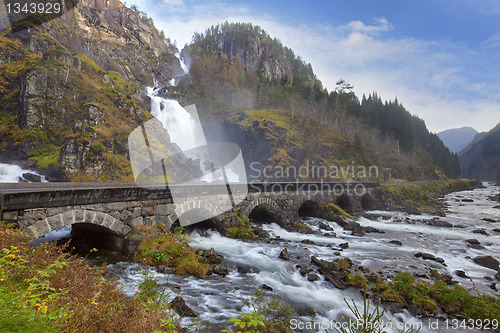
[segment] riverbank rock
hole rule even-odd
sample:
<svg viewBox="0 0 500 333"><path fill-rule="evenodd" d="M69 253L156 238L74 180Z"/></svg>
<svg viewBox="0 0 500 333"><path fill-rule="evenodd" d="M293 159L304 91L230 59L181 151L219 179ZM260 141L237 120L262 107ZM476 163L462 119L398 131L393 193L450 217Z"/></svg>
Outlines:
<svg viewBox="0 0 500 333"><path fill-rule="evenodd" d="M446 221L435 218L429 220L427 220L426 224L432 226L444 227L449 228L453 227L453 224Z"/></svg>
<svg viewBox="0 0 500 333"><path fill-rule="evenodd" d="M261 287L263 290L272 291L274 290L272 287L266 284L262 284Z"/></svg>
<svg viewBox="0 0 500 333"><path fill-rule="evenodd" d="M347 242L339 244L339 248L344 249L345 249L349 248L349 244L350 243Z"/></svg>
<svg viewBox="0 0 500 333"><path fill-rule="evenodd" d="M500 281L500 271L495 274L495 278L499 281Z"/></svg>
<svg viewBox="0 0 500 333"><path fill-rule="evenodd" d="M42 180L40 176L32 173L23 173L22 176L22 178L30 182L41 182Z"/></svg>
<svg viewBox="0 0 500 333"><path fill-rule="evenodd" d="M380 230L374 227L368 226L369 227L364 227L363 230L364 232L369 233L385 233L385 231Z"/></svg>
<svg viewBox="0 0 500 333"><path fill-rule="evenodd" d="M187 306L183 298L179 296L177 296L169 303L169 307L182 317L196 317L199 315L193 310Z"/></svg>
<svg viewBox="0 0 500 333"><path fill-rule="evenodd" d="M345 281L347 278L347 274L340 270L336 264L320 259L319 259L314 256L311 257L311 262L318 267L319 267L318 272L324 275L326 279L333 283L338 289L344 289L347 287Z"/></svg>
<svg viewBox="0 0 500 333"><path fill-rule="evenodd" d="M348 223L347 224L344 228L344 230L348 230L352 231L352 235L357 236L364 236L364 234L365 234L363 229L359 223L352 221Z"/></svg>
<svg viewBox="0 0 500 333"><path fill-rule="evenodd" d="M464 278L468 278L465 271L461 270L456 270L455 273L458 277Z"/></svg>
<svg viewBox="0 0 500 333"><path fill-rule="evenodd" d="M280 252L279 256L279 260L280 259L288 261L290 259L289 254L287 248L285 248Z"/></svg>
<svg viewBox="0 0 500 333"><path fill-rule="evenodd" d="M317 245L317 243L309 239L305 239L301 241L302 244L313 245Z"/></svg>
<svg viewBox="0 0 500 333"><path fill-rule="evenodd" d="M478 234L480 234L488 236L488 232L487 234L486 230L482 229L475 229L477 230L473 230L472 232Z"/></svg>
<svg viewBox="0 0 500 333"><path fill-rule="evenodd" d="M311 282L313 282L319 280L320 278L317 274L313 273L311 273L307 275L307 280Z"/></svg>
<svg viewBox="0 0 500 333"><path fill-rule="evenodd" d="M477 264L484 267L492 269L498 271L500 270L499 261L494 258L491 256L481 256L473 258L473 261Z"/></svg>
<svg viewBox="0 0 500 333"><path fill-rule="evenodd" d="M398 246L402 246L402 242L397 240L392 240L388 243L393 244Z"/></svg>
<svg viewBox="0 0 500 333"><path fill-rule="evenodd" d="M437 257L429 253L423 253L419 252L415 254L415 257L424 259L425 260L430 260L435 261L444 265L445 261L443 258L439 257Z"/></svg>
<svg viewBox="0 0 500 333"><path fill-rule="evenodd" d="M228 274L229 270L226 266L214 265L211 269L212 273L213 273L220 276L224 277Z"/></svg>
<svg viewBox="0 0 500 333"><path fill-rule="evenodd" d="M212 248L209 250L202 250L201 259L202 262L211 265L219 265L221 264L224 257L221 255L215 252L216 251Z"/></svg>
<svg viewBox="0 0 500 333"><path fill-rule="evenodd" d="M415 215L422 215L422 213L418 208L413 205L409 203L406 202L402 204L402 210L408 214Z"/></svg>

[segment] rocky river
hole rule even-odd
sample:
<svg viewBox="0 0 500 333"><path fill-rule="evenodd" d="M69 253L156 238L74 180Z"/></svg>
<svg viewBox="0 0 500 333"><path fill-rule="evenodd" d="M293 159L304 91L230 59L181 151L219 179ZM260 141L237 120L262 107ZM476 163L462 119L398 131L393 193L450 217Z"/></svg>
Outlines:
<svg viewBox="0 0 500 333"><path fill-rule="evenodd" d="M265 286L269 295L274 295L291 304L299 316L301 323L318 323L311 331L304 328L303 332L333 332L330 321L341 319L342 314L351 314L343 299L352 300L362 307L363 298L358 288L338 289L319 272L317 267L311 263L311 256L329 261L339 258L349 258L357 271L378 273L382 278L387 278L399 271L408 271L425 280L429 278L433 269L449 276L472 292L478 292L500 297L500 275L497 261L500 257L500 214L499 203L489 198L500 191L500 187L485 183L485 188L452 193L446 196L447 216L411 215L402 212L370 211L354 218L366 230L373 231L362 236L355 236L335 223L317 218L302 218L302 222L311 228L315 233L309 234L288 231L274 223L265 223L260 226L269 233L270 238L264 241L245 241L228 238L213 230L191 230L190 244L201 249L213 249L224 256L222 264L229 271L226 276L210 275L203 279L154 272L162 284L166 285L171 297L180 296L200 316L195 320L211 322L210 327L205 329L211 332L219 332L228 326L230 319L243 312L252 312L242 300L251 298L257 288ZM383 318L387 322L422 326L421 332L461 332L460 328L454 329L445 324L446 314L435 311L432 318L426 318L397 306L383 303L392 310ZM107 265L107 271L118 277L128 297L135 294L145 266L130 262L119 262ZM285 247L287 251L287 258L279 257ZM482 332L478 328L462 332ZM183 319L186 325L195 319Z"/></svg>

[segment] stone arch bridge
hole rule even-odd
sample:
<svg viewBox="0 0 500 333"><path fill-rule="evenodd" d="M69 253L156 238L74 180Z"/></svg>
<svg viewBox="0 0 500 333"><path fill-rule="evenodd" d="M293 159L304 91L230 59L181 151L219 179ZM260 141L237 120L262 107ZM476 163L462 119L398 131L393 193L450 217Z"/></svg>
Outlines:
<svg viewBox="0 0 500 333"><path fill-rule="evenodd" d="M42 183L0 184L0 206L1 220L10 223L14 223L20 230L33 233L37 238L66 225L83 223L96 225L112 230L118 237L124 237L136 226L162 224L170 227L179 217L192 211L205 212L207 218L223 219L227 217L249 215L255 210L263 206L274 211L277 217L283 221L292 221L300 215L307 216L308 210L331 202L338 205L349 213L354 213L374 208L373 191L378 184L374 183L255 183L245 184L245 193L243 200L228 210L217 206L217 198L212 193L223 193L218 191L226 188L226 184L182 185L175 189L175 194L183 196L182 205L174 205L171 189L163 187L147 188L128 183Z"/></svg>

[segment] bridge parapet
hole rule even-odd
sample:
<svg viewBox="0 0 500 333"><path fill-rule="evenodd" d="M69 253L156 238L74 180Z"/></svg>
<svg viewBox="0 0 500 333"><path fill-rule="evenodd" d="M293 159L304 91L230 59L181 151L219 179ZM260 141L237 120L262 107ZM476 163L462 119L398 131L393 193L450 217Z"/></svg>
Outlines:
<svg viewBox="0 0 500 333"><path fill-rule="evenodd" d="M378 184L374 183L250 183L245 198L234 207L217 206L217 198L212 195L219 189L222 194L226 189L226 185L216 184L186 185L172 188L186 200L179 206L174 205L170 190L163 186L139 187L134 184L104 184L100 183L92 184L65 183L21 184L0 184L0 212L2 221L14 223L22 230L42 235L65 225L77 223L89 223L106 227L122 237L128 234L132 228L143 225L163 224L169 227L183 214L194 209L207 211L213 217L221 220L225 217L236 215L249 215L257 207L264 204L276 211L282 221L292 221L298 217L298 210L305 201L312 201L321 206L328 202L336 203L350 212L360 212L363 208L362 195L370 195ZM212 196L208 203L203 198L208 195ZM219 201L224 202L222 196Z"/></svg>

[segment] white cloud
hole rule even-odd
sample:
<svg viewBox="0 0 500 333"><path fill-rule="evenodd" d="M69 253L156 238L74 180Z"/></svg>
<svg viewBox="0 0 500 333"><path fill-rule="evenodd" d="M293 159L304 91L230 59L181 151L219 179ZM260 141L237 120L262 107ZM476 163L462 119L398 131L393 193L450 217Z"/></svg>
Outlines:
<svg viewBox="0 0 500 333"><path fill-rule="evenodd" d="M339 78L344 78L354 84L356 93L360 96L376 91L384 100L397 98L408 110L424 119L431 130L436 132L450 127L473 126L478 130L487 130L500 121L500 74L492 70L485 76L483 72L488 72L478 62L472 70L472 62L491 61L487 56L483 58L478 52L450 42L421 40L413 38L393 38L391 33L395 28L386 18L377 18L370 24L360 21L355 21L339 26L333 26L329 24L306 24L296 25L284 24L278 17L252 13L250 9L244 6L213 3L212 4L175 6L169 3L168 8L177 7L174 15L161 16L159 11L144 10L153 17L157 25L182 48L185 43L189 43L194 32L203 32L212 25L226 21L249 22L263 27L272 37L276 37L306 61L311 63L316 74L328 89L332 90ZM495 36L487 45L494 45L499 39ZM166 1L183 1L181 0L163 0L163 6L167 6Z"/></svg>
<svg viewBox="0 0 500 333"><path fill-rule="evenodd" d="M185 4L183 0L161 0L162 3L169 6L181 6Z"/></svg>

